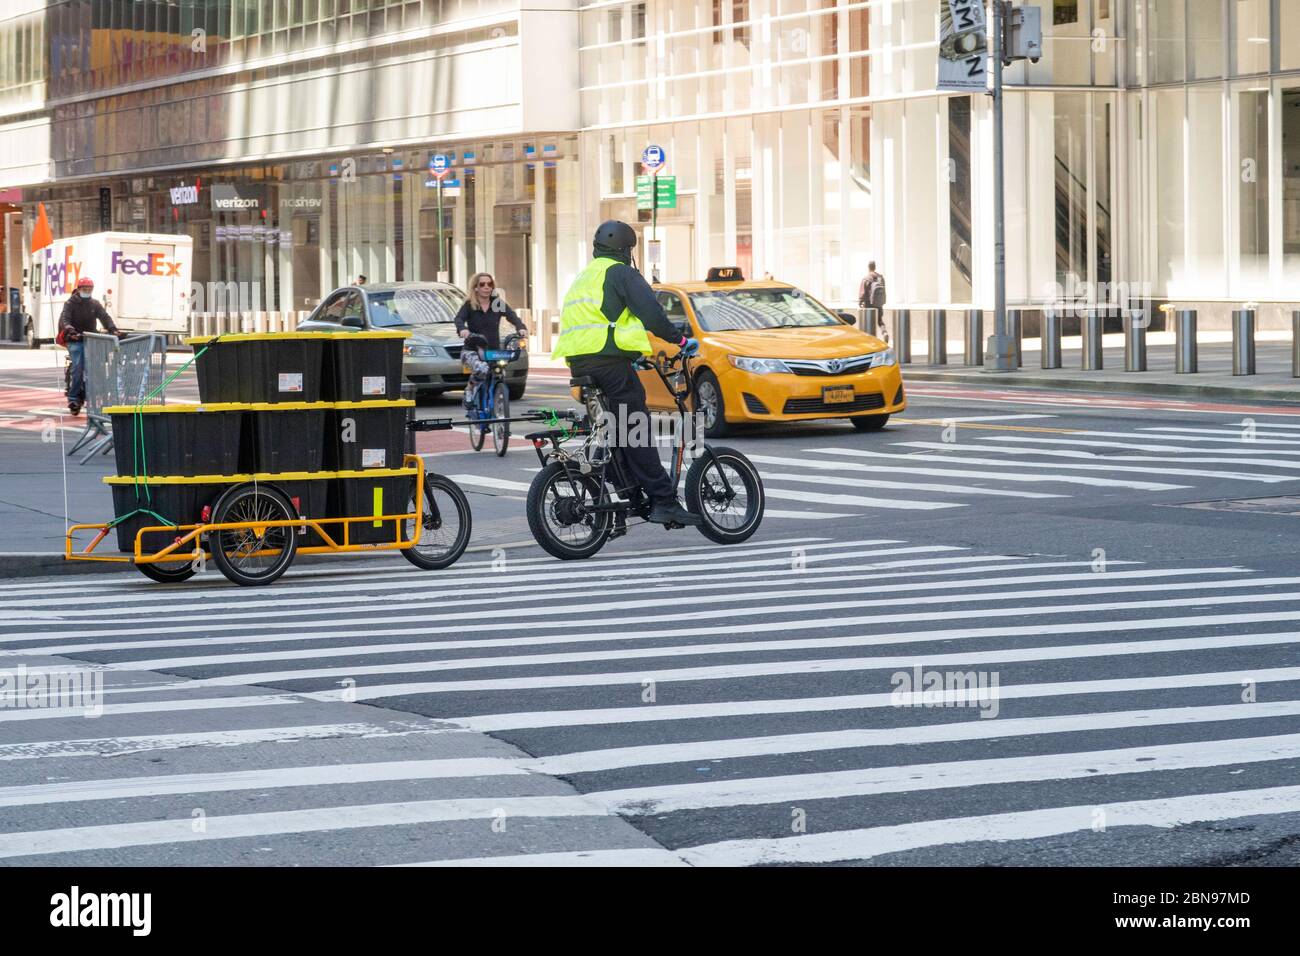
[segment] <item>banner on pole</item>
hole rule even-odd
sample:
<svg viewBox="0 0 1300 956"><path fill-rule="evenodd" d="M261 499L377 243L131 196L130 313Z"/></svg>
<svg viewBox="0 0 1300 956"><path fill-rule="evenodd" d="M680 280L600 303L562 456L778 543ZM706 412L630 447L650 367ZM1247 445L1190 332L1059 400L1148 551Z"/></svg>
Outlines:
<svg viewBox="0 0 1300 956"><path fill-rule="evenodd" d="M940 0L940 40L937 89L941 91L970 92L983 92L987 91L988 51L986 20L983 0Z"/></svg>

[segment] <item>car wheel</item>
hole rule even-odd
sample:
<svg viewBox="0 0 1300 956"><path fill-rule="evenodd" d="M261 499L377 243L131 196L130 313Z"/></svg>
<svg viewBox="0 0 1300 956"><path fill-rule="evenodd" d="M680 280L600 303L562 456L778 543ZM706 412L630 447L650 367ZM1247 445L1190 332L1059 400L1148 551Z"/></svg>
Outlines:
<svg viewBox="0 0 1300 956"><path fill-rule="evenodd" d="M890 418L890 414L881 414L879 415L873 415L855 416L850 419L855 430L860 431L876 431L881 429L886 425Z"/></svg>
<svg viewBox="0 0 1300 956"><path fill-rule="evenodd" d="M508 390L510 401L518 401L522 399L525 393L526 387L526 380L518 383L512 383L508 384Z"/></svg>
<svg viewBox="0 0 1300 956"><path fill-rule="evenodd" d="M705 437L712 438L724 436L728 430L725 414L724 400L719 383L711 371L705 369L697 373L695 383L695 409L704 415Z"/></svg>

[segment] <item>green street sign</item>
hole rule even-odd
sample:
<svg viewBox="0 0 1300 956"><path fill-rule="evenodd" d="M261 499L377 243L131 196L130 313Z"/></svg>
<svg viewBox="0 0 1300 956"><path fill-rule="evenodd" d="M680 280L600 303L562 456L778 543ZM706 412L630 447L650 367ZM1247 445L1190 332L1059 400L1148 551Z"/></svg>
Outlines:
<svg viewBox="0 0 1300 956"><path fill-rule="evenodd" d="M657 183L657 193L658 197L657 208L674 209L677 205L676 176L659 176ZM651 209L656 207L652 194L653 186L653 177L646 175L637 175L636 180L636 200L638 209Z"/></svg>

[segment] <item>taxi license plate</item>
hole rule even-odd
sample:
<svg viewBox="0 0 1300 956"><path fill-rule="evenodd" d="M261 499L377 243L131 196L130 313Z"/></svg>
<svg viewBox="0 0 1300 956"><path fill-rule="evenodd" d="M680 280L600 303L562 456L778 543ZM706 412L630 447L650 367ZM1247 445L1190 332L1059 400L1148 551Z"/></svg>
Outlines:
<svg viewBox="0 0 1300 956"><path fill-rule="evenodd" d="M822 388L822 400L824 404L837 404L850 403L855 399L854 387L845 385L847 386L830 386Z"/></svg>

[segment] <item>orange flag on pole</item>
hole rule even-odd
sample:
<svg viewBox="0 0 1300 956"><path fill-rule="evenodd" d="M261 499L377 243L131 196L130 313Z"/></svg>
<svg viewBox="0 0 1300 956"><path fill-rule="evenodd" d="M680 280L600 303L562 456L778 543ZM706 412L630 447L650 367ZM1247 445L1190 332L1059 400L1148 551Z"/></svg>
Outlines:
<svg viewBox="0 0 1300 956"><path fill-rule="evenodd" d="M38 206L38 218L32 234L31 251L35 252L51 244L53 240L44 205L42 202Z"/></svg>

